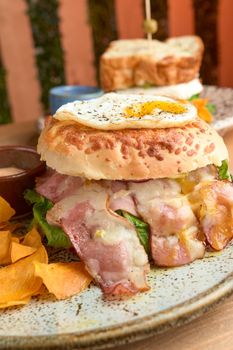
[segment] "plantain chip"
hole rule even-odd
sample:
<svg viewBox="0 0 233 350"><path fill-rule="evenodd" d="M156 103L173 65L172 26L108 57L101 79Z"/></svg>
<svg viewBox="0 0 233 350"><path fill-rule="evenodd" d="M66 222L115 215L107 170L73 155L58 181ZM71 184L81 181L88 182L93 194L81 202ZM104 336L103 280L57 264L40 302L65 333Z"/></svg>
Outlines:
<svg viewBox="0 0 233 350"><path fill-rule="evenodd" d="M8 228L8 222L0 222L0 230L7 230Z"/></svg>
<svg viewBox="0 0 233 350"><path fill-rule="evenodd" d="M12 236L11 239L12 242L20 243L20 238L16 236Z"/></svg>
<svg viewBox="0 0 233 350"><path fill-rule="evenodd" d="M0 196L0 223L8 221L15 213L15 211L10 205L4 198Z"/></svg>
<svg viewBox="0 0 233 350"><path fill-rule="evenodd" d="M43 295L47 293L47 289L43 283L41 287L37 292L36 290L35 294L34 292L32 296L38 296Z"/></svg>
<svg viewBox="0 0 233 350"><path fill-rule="evenodd" d="M28 303L31 299L32 298L28 297L26 298L21 300L9 301L4 303L0 303L0 309L3 308L12 307L10 306L24 305Z"/></svg>
<svg viewBox="0 0 233 350"><path fill-rule="evenodd" d="M92 280L92 278L86 270L82 262L58 263L46 264L35 261L34 263L35 267L35 271L36 275L40 277L47 288L49 292L55 295L57 299L64 299L81 292L86 289Z"/></svg>
<svg viewBox="0 0 233 350"><path fill-rule="evenodd" d="M36 248L40 247L42 244L41 240L41 236L40 235L35 227L33 227L24 237L22 243L23 245L31 247Z"/></svg>
<svg viewBox="0 0 233 350"><path fill-rule="evenodd" d="M0 265L6 265L10 263L11 263L10 251L11 243L11 232L9 231L0 231Z"/></svg>
<svg viewBox="0 0 233 350"><path fill-rule="evenodd" d="M34 253L35 253L36 249L36 248L24 245L17 242L12 241L11 246L11 262L13 263L25 257L29 256Z"/></svg>
<svg viewBox="0 0 233 350"><path fill-rule="evenodd" d="M48 263L48 256L45 248L42 246L37 249L35 253L8 266L4 267L0 269L0 304L3 308L5 304L9 306L22 304L28 302L33 294L40 290L42 285L42 281L40 277L35 276L35 269L33 262Z"/></svg>

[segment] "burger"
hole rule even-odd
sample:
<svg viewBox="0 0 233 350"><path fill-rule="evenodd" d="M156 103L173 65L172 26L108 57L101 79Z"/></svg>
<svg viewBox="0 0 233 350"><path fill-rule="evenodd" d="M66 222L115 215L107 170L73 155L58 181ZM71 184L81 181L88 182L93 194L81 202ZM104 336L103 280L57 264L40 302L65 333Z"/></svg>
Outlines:
<svg viewBox="0 0 233 350"><path fill-rule="evenodd" d="M233 236L232 212L233 206L233 188L228 168L228 154L225 144L217 132L197 116L196 108L191 104L160 96L138 95L124 95L109 93L95 100L69 103L59 108L54 116L49 119L39 138L38 149L42 160L46 161L48 169L44 175L37 179L36 192L29 191L26 196L33 204L34 220L48 239L48 244L57 247L73 247L91 275L106 295L130 295L149 289L146 275L153 266L173 267L183 265L204 257L206 250L220 251L229 243Z"/></svg>

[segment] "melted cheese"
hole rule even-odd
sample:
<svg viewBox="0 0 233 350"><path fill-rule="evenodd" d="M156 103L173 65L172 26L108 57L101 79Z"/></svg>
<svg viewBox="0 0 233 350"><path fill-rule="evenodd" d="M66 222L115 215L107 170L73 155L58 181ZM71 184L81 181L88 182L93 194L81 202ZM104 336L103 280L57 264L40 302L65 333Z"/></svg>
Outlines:
<svg viewBox="0 0 233 350"><path fill-rule="evenodd" d="M203 168L200 168L187 174L185 174L181 177L176 179L179 184L180 184L182 191L183 194L187 194L193 191L194 187L200 183L203 183L207 181L213 181L216 177L216 167L211 165L210 165Z"/></svg>
<svg viewBox="0 0 233 350"><path fill-rule="evenodd" d="M197 111L195 107L188 103L178 102L167 97L148 95L122 95L113 93L109 93L102 96L102 97L89 101L77 101L64 105L58 109L54 117L59 120L73 120L80 124L93 128L105 130L124 129L129 128L133 129L138 128L164 128L181 126L196 120L197 116Z"/></svg>

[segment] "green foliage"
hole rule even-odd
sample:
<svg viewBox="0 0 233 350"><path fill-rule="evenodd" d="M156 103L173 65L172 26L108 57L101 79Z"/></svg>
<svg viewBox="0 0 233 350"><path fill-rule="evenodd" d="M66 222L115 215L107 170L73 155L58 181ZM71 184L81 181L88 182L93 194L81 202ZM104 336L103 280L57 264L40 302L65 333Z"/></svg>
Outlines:
<svg viewBox="0 0 233 350"><path fill-rule="evenodd" d="M216 105L215 105L211 103L207 103L206 106L206 107L211 114L217 113L216 112Z"/></svg>
<svg viewBox="0 0 233 350"><path fill-rule="evenodd" d="M217 110L216 105L215 105L211 103L207 103L205 106L211 114L215 114ZM191 102L192 101L196 99L202 98L200 96L200 94L195 94L193 95L187 100Z"/></svg>
<svg viewBox="0 0 233 350"><path fill-rule="evenodd" d="M136 231L141 244L142 244L147 254L150 254L149 234L149 225L137 217L123 210L116 210L117 214L122 216L135 226Z"/></svg>
<svg viewBox="0 0 233 350"><path fill-rule="evenodd" d="M94 43L95 61L97 80L99 80L99 60L101 55L105 50L110 42L117 39L117 34L115 14L115 9L114 0L88 0L89 6L89 20L92 30L93 39Z"/></svg>
<svg viewBox="0 0 233 350"><path fill-rule="evenodd" d="M188 100L188 101L192 101L196 99L199 99L200 98L200 94L198 93L199 94L195 94L191 96Z"/></svg>
<svg viewBox="0 0 233 350"><path fill-rule="evenodd" d="M0 60L0 124L5 124L10 122L11 121L10 114L10 108L8 100L6 83L5 78L6 73L5 72L1 59Z"/></svg>
<svg viewBox="0 0 233 350"><path fill-rule="evenodd" d="M39 227L42 232L46 237L48 242L48 245L57 248L69 248L71 245L70 241L68 237L60 227L55 226L51 225L46 221L46 217L47 211L53 207L53 203L33 190L27 190L24 195L24 197L29 203L33 204L33 223L39 226Z"/></svg>
<svg viewBox="0 0 233 350"><path fill-rule="evenodd" d="M219 179L224 180L228 180L232 181L232 176L230 175L228 162L227 160L223 160L221 165L222 166L218 167L218 173Z"/></svg>
<svg viewBox="0 0 233 350"><path fill-rule="evenodd" d="M59 21L58 12L59 0L26 0L28 7L28 12L31 22L34 41L37 62L39 73L39 78L42 89L42 94L41 99L46 113L48 110L48 101L49 91L52 87L65 84L63 51L61 45L59 27Z"/></svg>

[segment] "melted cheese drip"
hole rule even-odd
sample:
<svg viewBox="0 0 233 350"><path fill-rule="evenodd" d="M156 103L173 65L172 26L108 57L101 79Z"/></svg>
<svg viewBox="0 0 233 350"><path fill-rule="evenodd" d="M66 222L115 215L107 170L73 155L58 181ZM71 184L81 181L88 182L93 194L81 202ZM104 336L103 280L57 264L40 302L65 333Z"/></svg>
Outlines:
<svg viewBox="0 0 233 350"><path fill-rule="evenodd" d="M131 117L136 117L140 118L146 115L150 115L155 109L159 109L159 110L174 114L181 114L185 112L186 108L182 105L180 103L165 101L161 101L156 101L144 102L142 103L134 104L130 106L125 108L125 115L124 115L126 118Z"/></svg>

